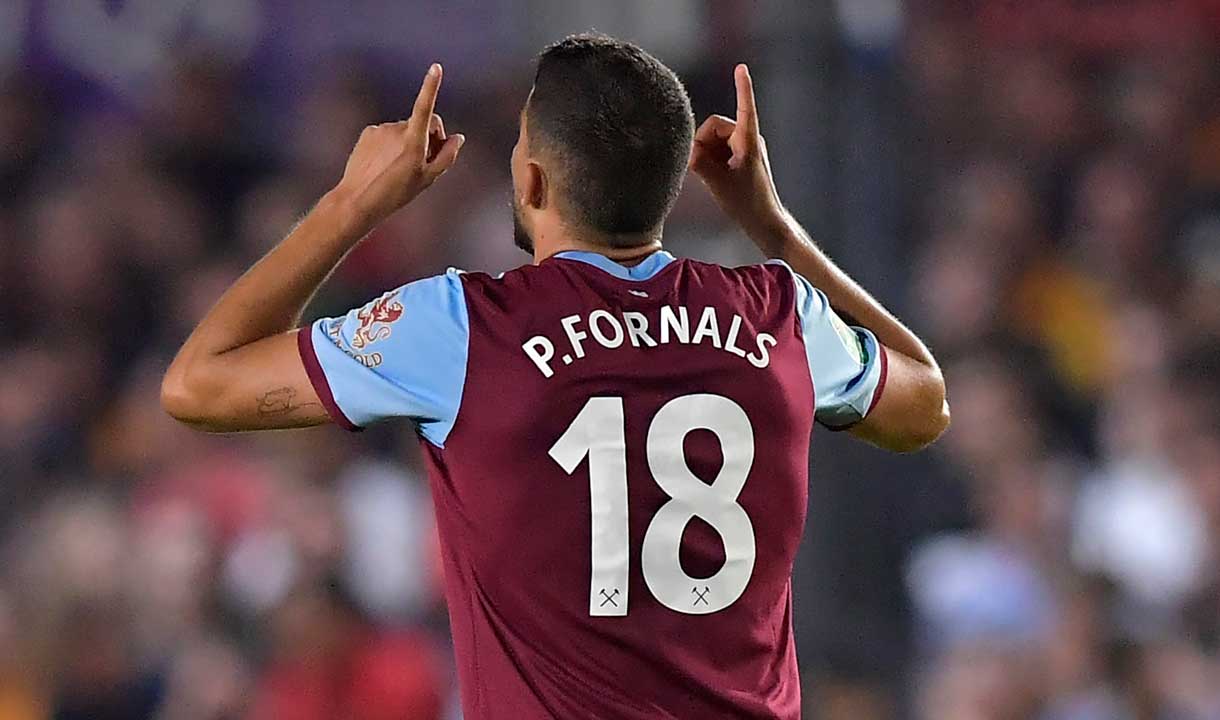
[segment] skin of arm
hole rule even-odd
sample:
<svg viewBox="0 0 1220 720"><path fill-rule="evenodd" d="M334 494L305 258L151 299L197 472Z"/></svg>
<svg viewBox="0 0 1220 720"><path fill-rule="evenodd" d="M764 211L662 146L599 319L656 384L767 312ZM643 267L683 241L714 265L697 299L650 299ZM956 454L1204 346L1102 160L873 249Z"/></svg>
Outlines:
<svg viewBox="0 0 1220 720"><path fill-rule="evenodd" d="M736 120L713 114L696 131L690 169L704 182L727 215L737 223L768 258L781 259L825 293L834 308L873 332L887 351L888 377L883 394L866 418L851 429L852 434L885 449L902 452L919 450L935 441L949 425L950 417L943 374L931 352L920 339L828 258L781 204L772 178L765 140L761 136L751 78L747 66L738 65L734 74L737 98Z"/></svg>
<svg viewBox="0 0 1220 720"><path fill-rule="evenodd" d="M297 328L303 308L341 260L373 228L428 187L454 163L465 138L459 134L446 136L441 118L433 112L443 73L439 65L433 65L427 73L409 120L366 127L347 161L342 179L279 244L232 285L196 327L176 355L162 380L161 406L175 418L201 430L219 432L305 427L330 420L307 376L297 348Z"/></svg>

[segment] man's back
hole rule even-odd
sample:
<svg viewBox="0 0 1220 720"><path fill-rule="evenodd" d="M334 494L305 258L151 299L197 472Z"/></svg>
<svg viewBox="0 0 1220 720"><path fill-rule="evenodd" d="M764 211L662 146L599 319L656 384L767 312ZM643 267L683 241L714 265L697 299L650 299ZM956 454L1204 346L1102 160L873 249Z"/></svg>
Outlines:
<svg viewBox="0 0 1220 720"><path fill-rule="evenodd" d="M656 253L632 269L592 254L568 253L494 278L485 274L451 274L407 286L341 319L318 322L304 354L321 392L361 423L389 413L421 418L446 569L447 590L467 718L798 717L799 687L791 632L790 573L805 517L808 443L816 408L811 374L843 387L855 378L855 395L836 394L821 416L867 411L881 380L882 360L857 354L816 311L821 297L781 263L729 269ZM431 413L405 402L393 412L369 378L434 399ZM437 354L423 355L407 350L428 340Z"/></svg>
<svg viewBox="0 0 1220 720"><path fill-rule="evenodd" d="M812 417L810 380L795 322L794 285L786 268L760 267L734 271L682 260L670 263L644 281L623 280L581 261L556 259L494 279L475 274L464 279L471 323L468 395L443 451L429 445L456 638L472 661L463 662L470 717L542 717L796 717L799 696L790 621L789 576L805 513L807 449ZM543 364L542 340L521 348L537 336L554 346L554 357Z"/></svg>

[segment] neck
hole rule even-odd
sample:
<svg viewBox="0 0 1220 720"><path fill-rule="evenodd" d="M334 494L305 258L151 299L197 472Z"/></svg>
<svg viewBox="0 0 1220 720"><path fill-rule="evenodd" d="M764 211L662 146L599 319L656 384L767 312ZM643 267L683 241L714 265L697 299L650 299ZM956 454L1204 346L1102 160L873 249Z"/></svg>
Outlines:
<svg viewBox="0 0 1220 720"><path fill-rule="evenodd" d="M535 242L534 265L550 257L559 253L569 251L579 251L599 254L622 264L631 265L639 262L662 248L660 229L645 233L609 235L592 231L585 231L578 233L559 231L552 233L541 233L542 237L537 238Z"/></svg>

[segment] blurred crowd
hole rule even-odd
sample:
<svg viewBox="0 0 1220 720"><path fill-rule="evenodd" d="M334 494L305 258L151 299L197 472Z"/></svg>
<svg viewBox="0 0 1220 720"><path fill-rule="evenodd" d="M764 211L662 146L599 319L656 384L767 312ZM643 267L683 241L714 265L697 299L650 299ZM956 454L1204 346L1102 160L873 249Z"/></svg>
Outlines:
<svg viewBox="0 0 1220 720"><path fill-rule="evenodd" d="M809 544L796 581L799 639L811 718L952 720L1214 720L1220 717L1220 18L1211 2L1126 2L1100 13L1090 2L952 3L928 0L891 8L899 31L887 41L859 29L878 27L844 2L824 6L833 61L807 73L871 77L884 103L840 109L839 126L880 115L890 153L871 161L900 180L895 198L860 192L842 202L861 214L899 210L899 223L874 247L908 279L878 290L922 332L944 363L955 424L937 448L921 459L882 459L842 438L817 440ZM331 428L255 437L199 435L175 424L158 409L159 377L178 343L229 282L278 239L336 179L362 125L402 116L419 73L346 52L317 63L275 103L264 101L247 65L206 48L184 47L156 85L134 102L88 102L32 65L0 73L0 555L0 720L297 720L456 719L455 690L427 487L409 428L383 425L356 437ZM498 272L527 260L511 246L508 158L531 73L526 57L475 81L448 75L438 111L469 139L457 168L349 256L306 315L339 313L392 286L454 266ZM698 114L729 109L731 62L761 51L766 29L732 31L701 3L687 2L690 40L673 64L689 83ZM692 181L667 225L666 243L673 252L736 264L757 258ZM800 125L780 94L801 95L759 71L764 130ZM770 138L778 173L808 160L826 140L781 130ZM823 456L864 459L856 471L818 472ZM871 517L823 543L836 518ZM872 505L843 502L864 487L885 498ZM868 554L871 541L896 549L881 561ZM793 19L780 11L763 18L772 28ZM838 482L851 491L831 497L818 489ZM815 231L827 228L796 206ZM443 33L433 50L446 61Z"/></svg>
<svg viewBox="0 0 1220 720"><path fill-rule="evenodd" d="M945 363L955 424L939 449L944 469L965 489L968 514L961 527L928 534L910 550L903 573L916 619L911 699L920 717L943 719L1168 720L1220 717L1220 249L1220 17L1203 4L1165 3L1160 8L1133 3L1114 6L1079 4L1055 18L1013 5L971 14L932 13L909 24L903 73L917 148L910 155L919 243L908 311Z"/></svg>

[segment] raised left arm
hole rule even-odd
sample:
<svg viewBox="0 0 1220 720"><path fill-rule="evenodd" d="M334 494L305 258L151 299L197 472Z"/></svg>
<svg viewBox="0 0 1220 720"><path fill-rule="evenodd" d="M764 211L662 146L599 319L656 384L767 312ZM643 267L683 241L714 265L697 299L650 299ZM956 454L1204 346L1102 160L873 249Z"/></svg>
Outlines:
<svg viewBox="0 0 1220 720"><path fill-rule="evenodd" d="M771 172L766 144L760 132L757 107L748 68L741 64L733 71L737 94L737 119L711 115L696 132L690 168L701 178L723 209L770 258L782 259L794 270L826 294L833 309L844 313L872 332L883 347L876 350L886 362L886 377L881 394L866 418L852 427L852 434L883 448L906 453L926 447L943 433L950 421L944 378L934 356L922 340L825 255L795 219L783 208Z"/></svg>
<svg viewBox="0 0 1220 720"><path fill-rule="evenodd" d="M422 192L454 163L465 136L446 136L440 117L433 112L442 74L440 66L433 64L425 78L409 120L366 127L349 157L342 179L279 244L230 287L189 336L164 375L161 391L162 406L175 418L202 430L217 432L303 427L325 423L329 418L307 376L297 349L296 328L305 305L341 260L377 224Z"/></svg>

